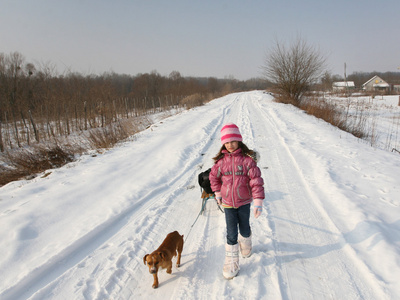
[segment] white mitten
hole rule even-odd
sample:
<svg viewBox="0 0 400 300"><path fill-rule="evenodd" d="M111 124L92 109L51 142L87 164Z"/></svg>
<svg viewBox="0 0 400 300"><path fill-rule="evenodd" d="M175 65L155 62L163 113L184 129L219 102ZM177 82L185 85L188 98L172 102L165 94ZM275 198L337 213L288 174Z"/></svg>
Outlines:
<svg viewBox="0 0 400 300"><path fill-rule="evenodd" d="M261 215L262 211L263 199L255 199L253 200L254 204L254 214L255 218L257 218Z"/></svg>
<svg viewBox="0 0 400 300"><path fill-rule="evenodd" d="M221 193L219 192L215 192L215 197L219 206L220 205L222 204L222 200Z"/></svg>

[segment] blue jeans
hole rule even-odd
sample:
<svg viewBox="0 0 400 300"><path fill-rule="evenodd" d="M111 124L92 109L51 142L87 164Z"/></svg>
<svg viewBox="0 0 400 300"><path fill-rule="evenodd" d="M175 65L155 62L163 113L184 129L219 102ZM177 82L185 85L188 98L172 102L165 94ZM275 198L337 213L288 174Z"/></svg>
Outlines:
<svg viewBox="0 0 400 300"><path fill-rule="evenodd" d="M224 208L225 214L226 223L227 231L227 244L233 245L237 244L238 240L238 231L244 237L248 237L251 235L250 220L250 204L249 204L236 208Z"/></svg>

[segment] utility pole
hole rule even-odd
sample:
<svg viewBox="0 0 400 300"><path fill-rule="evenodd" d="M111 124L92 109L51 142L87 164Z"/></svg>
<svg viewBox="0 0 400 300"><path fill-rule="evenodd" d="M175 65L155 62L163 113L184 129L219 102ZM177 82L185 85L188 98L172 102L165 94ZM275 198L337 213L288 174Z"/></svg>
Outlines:
<svg viewBox="0 0 400 300"><path fill-rule="evenodd" d="M398 106L400 106L400 94L399 97ZM400 67L396 68L400 70Z"/></svg>
<svg viewBox="0 0 400 300"><path fill-rule="evenodd" d="M344 86L345 90L345 94L347 98L348 95L347 91L348 89L347 83L346 70L346 61L344 64L344 80L345 88Z"/></svg>

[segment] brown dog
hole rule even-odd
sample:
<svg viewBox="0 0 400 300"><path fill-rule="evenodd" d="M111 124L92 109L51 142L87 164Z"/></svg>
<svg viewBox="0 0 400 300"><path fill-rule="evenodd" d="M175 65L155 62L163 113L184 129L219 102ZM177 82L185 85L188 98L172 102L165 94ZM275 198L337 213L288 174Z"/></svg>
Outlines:
<svg viewBox="0 0 400 300"><path fill-rule="evenodd" d="M205 191L203 190L201 197L202 199L212 197L210 196L214 196L214 194L209 194Z"/></svg>
<svg viewBox="0 0 400 300"><path fill-rule="evenodd" d="M154 280L152 287L157 288L159 284L157 274L159 268L165 269L166 267L167 271L166 272L170 274L172 273L172 257L178 255L177 260L176 266L179 267L180 265L181 254L183 247L184 242L183 235L178 234L178 230L173 232L169 233L159 248L150 254L146 254L143 259L145 265L148 264L150 274L153 274Z"/></svg>

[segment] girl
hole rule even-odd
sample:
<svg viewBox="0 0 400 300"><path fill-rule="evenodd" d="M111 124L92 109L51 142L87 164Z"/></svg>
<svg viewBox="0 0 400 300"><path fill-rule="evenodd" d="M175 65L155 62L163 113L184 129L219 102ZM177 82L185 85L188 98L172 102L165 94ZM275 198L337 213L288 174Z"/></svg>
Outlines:
<svg viewBox="0 0 400 300"><path fill-rule="evenodd" d="M211 187L215 194L218 204L224 207L227 231L227 244L225 245L226 253L223 269L223 274L226 279L230 279L236 276L239 270L239 248L243 257L250 257L252 249L250 221L250 204L254 200L254 214L257 219L261 215L264 196L264 192L263 181L260 170L257 166L255 158L255 152L249 149L242 141L242 137L238 127L232 123L227 123L221 130L221 138L222 146L218 154L214 159L215 163L212 168L209 177L211 183Z"/></svg>

